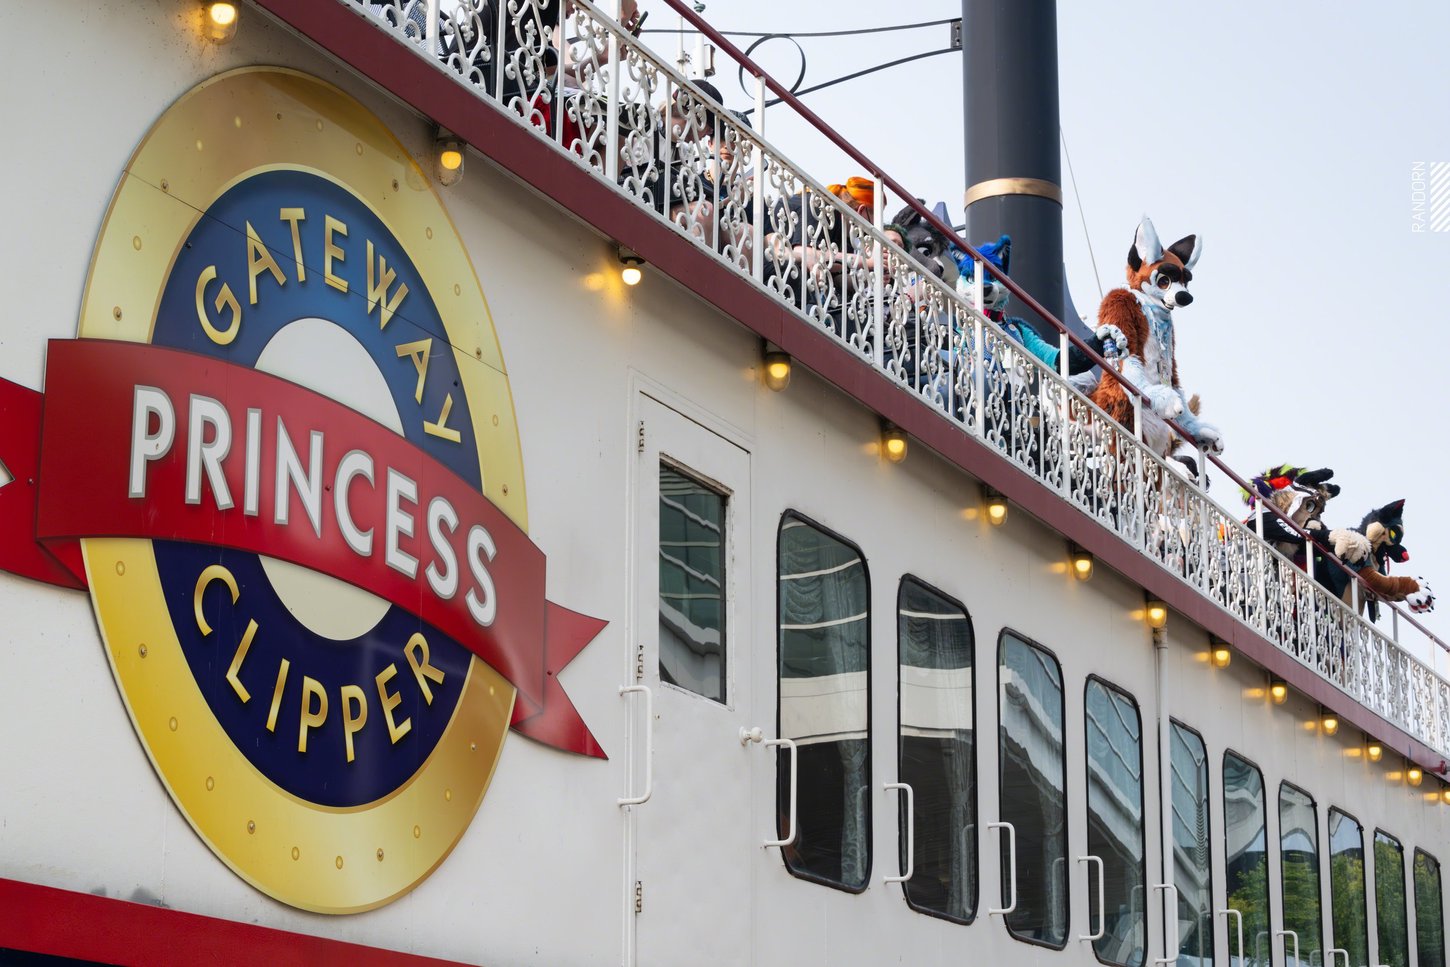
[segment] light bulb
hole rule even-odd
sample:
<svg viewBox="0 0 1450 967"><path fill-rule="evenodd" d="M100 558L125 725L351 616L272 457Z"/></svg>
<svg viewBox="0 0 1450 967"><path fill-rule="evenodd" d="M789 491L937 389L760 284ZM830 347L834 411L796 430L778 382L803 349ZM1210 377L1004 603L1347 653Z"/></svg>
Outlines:
<svg viewBox="0 0 1450 967"><path fill-rule="evenodd" d="M1274 678L1271 682L1269 691L1273 704L1280 705L1286 701L1288 694L1288 685L1282 680Z"/></svg>
<svg viewBox="0 0 1450 967"><path fill-rule="evenodd" d="M1150 627L1154 629L1160 629L1166 626L1168 614L1167 606L1161 601L1151 598L1146 605L1146 619Z"/></svg>
<svg viewBox="0 0 1450 967"><path fill-rule="evenodd" d="M902 462L906 458L908 447L907 434L895 425L887 424L883 430L882 439L883 452L889 461L896 463Z"/></svg>
<svg viewBox="0 0 1450 967"><path fill-rule="evenodd" d="M1372 742L1366 746L1366 754L1369 761L1374 762L1379 762L1383 756L1383 747L1380 743Z"/></svg>
<svg viewBox="0 0 1450 967"><path fill-rule="evenodd" d="M983 491L987 516L990 523L995 526L1000 526L1008 517L1008 502L1003 495L991 488L984 486Z"/></svg>
<svg viewBox="0 0 1450 967"><path fill-rule="evenodd" d="M204 23L206 36L214 42L221 44L229 42L235 35L239 18L239 12L235 3L229 2L213 2L204 2Z"/></svg>
<svg viewBox="0 0 1450 967"><path fill-rule="evenodd" d="M789 384L791 378L792 368L791 358L787 353L776 350L765 353L763 372L765 385L770 389L777 392L784 390Z"/></svg>
<svg viewBox="0 0 1450 967"><path fill-rule="evenodd" d="M1071 545L1069 557L1073 575L1080 581L1087 581L1093 576L1094 560L1091 553L1075 545Z"/></svg>

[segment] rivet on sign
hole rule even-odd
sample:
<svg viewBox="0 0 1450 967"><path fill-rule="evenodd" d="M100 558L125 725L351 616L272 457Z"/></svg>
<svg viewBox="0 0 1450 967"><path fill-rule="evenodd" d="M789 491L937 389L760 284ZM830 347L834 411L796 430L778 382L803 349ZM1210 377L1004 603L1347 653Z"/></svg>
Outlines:
<svg viewBox="0 0 1450 967"><path fill-rule="evenodd" d="M176 717L171 717L168 723L169 729L174 732L178 730L179 723Z"/></svg>
<svg viewBox="0 0 1450 967"><path fill-rule="evenodd" d="M413 828L413 834L415 839L420 838L421 834L420 826L416 825Z"/></svg>
<svg viewBox="0 0 1450 967"><path fill-rule="evenodd" d="M355 142L355 153L360 156L362 155L364 150L361 142Z"/></svg>
<svg viewBox="0 0 1450 967"><path fill-rule="evenodd" d="M456 296L461 294L461 285L456 283L453 288L453 289Z"/></svg>
<svg viewBox="0 0 1450 967"><path fill-rule="evenodd" d="M122 309L118 306L113 306L113 316L115 320L119 321L122 317Z"/></svg>
<svg viewBox="0 0 1450 967"><path fill-rule="evenodd" d="M384 851L381 847L377 849L376 856L378 861L382 862L384 858Z"/></svg>
<svg viewBox="0 0 1450 967"><path fill-rule="evenodd" d="M208 776L205 781L205 784L207 791L213 791L215 783L213 777Z"/></svg>
<svg viewBox="0 0 1450 967"><path fill-rule="evenodd" d="M425 227L425 234L426 238L431 240L433 237L433 231L431 227Z"/></svg>
<svg viewBox="0 0 1450 967"><path fill-rule="evenodd" d="M494 426L498 426L500 421L499 422L499 417L496 413L492 417L492 423ZM481 350L479 350L479 351L481 355Z"/></svg>
<svg viewBox="0 0 1450 967"><path fill-rule="evenodd" d="M116 572L118 576L123 576L125 573L125 564L121 561L117 561L115 567Z"/></svg>
<svg viewBox="0 0 1450 967"><path fill-rule="evenodd" d="M339 855L335 859L335 865L338 870L342 869L344 864L343 856Z"/></svg>
<svg viewBox="0 0 1450 967"><path fill-rule="evenodd" d="M477 750L477 746L476 742L470 742L470 751L473 752Z"/></svg>
<svg viewBox="0 0 1450 967"><path fill-rule="evenodd" d="M254 834L256 826L255 821L249 819L247 823L247 830L249 834Z"/></svg>
<svg viewBox="0 0 1450 967"><path fill-rule="evenodd" d="M282 113L278 113L275 115L276 119L280 121L282 118Z"/></svg>
<svg viewBox="0 0 1450 967"><path fill-rule="evenodd" d="M202 139L196 139L195 146L198 151L202 151L204 146Z"/></svg>
<svg viewBox="0 0 1450 967"><path fill-rule="evenodd" d="M141 658L147 657L148 652L148 648L145 643L141 643L138 647L138 653Z"/></svg>
<svg viewBox="0 0 1450 967"><path fill-rule="evenodd" d="M298 860L300 856L300 851L298 847L294 846L291 850L291 856L294 861Z"/></svg>
<svg viewBox="0 0 1450 967"><path fill-rule="evenodd" d="M451 801L452 796L451 789L445 789L445 793L444 795L445 801Z"/></svg>
<svg viewBox="0 0 1450 967"><path fill-rule="evenodd" d="M160 183L160 186L163 191L169 191L169 184L168 180L163 178Z"/></svg>
<svg viewBox="0 0 1450 967"><path fill-rule="evenodd" d="M318 119L316 122L316 130L320 132L323 130L324 125L322 120Z"/></svg>
<svg viewBox="0 0 1450 967"><path fill-rule="evenodd" d="M502 492L504 496L508 495L509 490L507 484L502 484Z"/></svg>
<svg viewBox="0 0 1450 967"><path fill-rule="evenodd" d="M240 129L242 126L242 119L238 116L234 116L233 123L234 123L234 127Z"/></svg>
<svg viewBox="0 0 1450 967"><path fill-rule="evenodd" d="M133 237L132 241L133 249L140 251L142 247L142 240L139 235Z"/></svg>
<svg viewBox="0 0 1450 967"><path fill-rule="evenodd" d="M392 188L395 192L399 190L399 183L397 179L392 179L391 184Z"/></svg>

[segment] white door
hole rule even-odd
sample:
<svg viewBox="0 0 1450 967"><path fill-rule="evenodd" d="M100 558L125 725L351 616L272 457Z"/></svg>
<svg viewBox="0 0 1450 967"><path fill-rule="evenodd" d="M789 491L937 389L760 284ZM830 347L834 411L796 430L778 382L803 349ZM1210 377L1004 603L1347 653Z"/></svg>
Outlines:
<svg viewBox="0 0 1450 967"><path fill-rule="evenodd" d="M749 643L750 562L749 453L656 400L640 395L636 412L638 440L634 472L635 653L629 678L650 688L653 707L653 788L649 801L632 808L635 962L640 967L750 964L751 869L766 831L751 826L751 764L764 750L741 745L740 728L754 726ZM641 709L635 709L632 722L641 723Z"/></svg>

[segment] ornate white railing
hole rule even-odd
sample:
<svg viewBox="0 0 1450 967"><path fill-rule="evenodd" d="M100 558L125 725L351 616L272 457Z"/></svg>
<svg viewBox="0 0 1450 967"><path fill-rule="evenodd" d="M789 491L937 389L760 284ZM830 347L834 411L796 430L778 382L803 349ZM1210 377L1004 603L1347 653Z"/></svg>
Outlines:
<svg viewBox="0 0 1450 967"><path fill-rule="evenodd" d="M997 452L1364 706L1450 758L1450 682L1325 590L1070 385L1066 378L1032 357L975 306L883 236L880 189L869 222L784 157L762 135L767 78L746 60L741 67L756 80L755 130L713 105L676 70L588 0L442 0L336 0L344 3L598 176L604 189L622 192L673 226L685 244L700 246L814 326L823 329L937 413ZM1402 623L1424 634L1432 661L1445 646L1405 614L1393 612L1397 637ZM800 229L804 259L787 241Z"/></svg>

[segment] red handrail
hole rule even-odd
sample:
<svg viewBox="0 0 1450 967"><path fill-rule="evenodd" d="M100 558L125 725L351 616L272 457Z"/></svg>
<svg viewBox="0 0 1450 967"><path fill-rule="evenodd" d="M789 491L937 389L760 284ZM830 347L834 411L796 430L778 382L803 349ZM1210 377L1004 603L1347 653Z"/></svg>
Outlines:
<svg viewBox="0 0 1450 967"><path fill-rule="evenodd" d="M1112 365L1074 333L1001 270L980 255L978 251L881 168L835 130L682 0L664 0L664 2L740 65L764 83L766 87L832 143L896 194L938 232L969 254L1026 306L1053 326L1106 372ZM1325 552L1327 559L1361 584L1372 595L1368 582L1329 549L1318 543L1310 533L1266 501L1265 506L1299 535ZM1203 456L1246 492L1254 493L1254 488L1215 455L1204 452ZM1390 602L1383 602L1448 653L1450 647L1411 616ZM1117 373L1118 382L1145 402L1150 402L1147 394ZM1184 440L1196 439L1173 420L1167 420L1168 425Z"/></svg>

